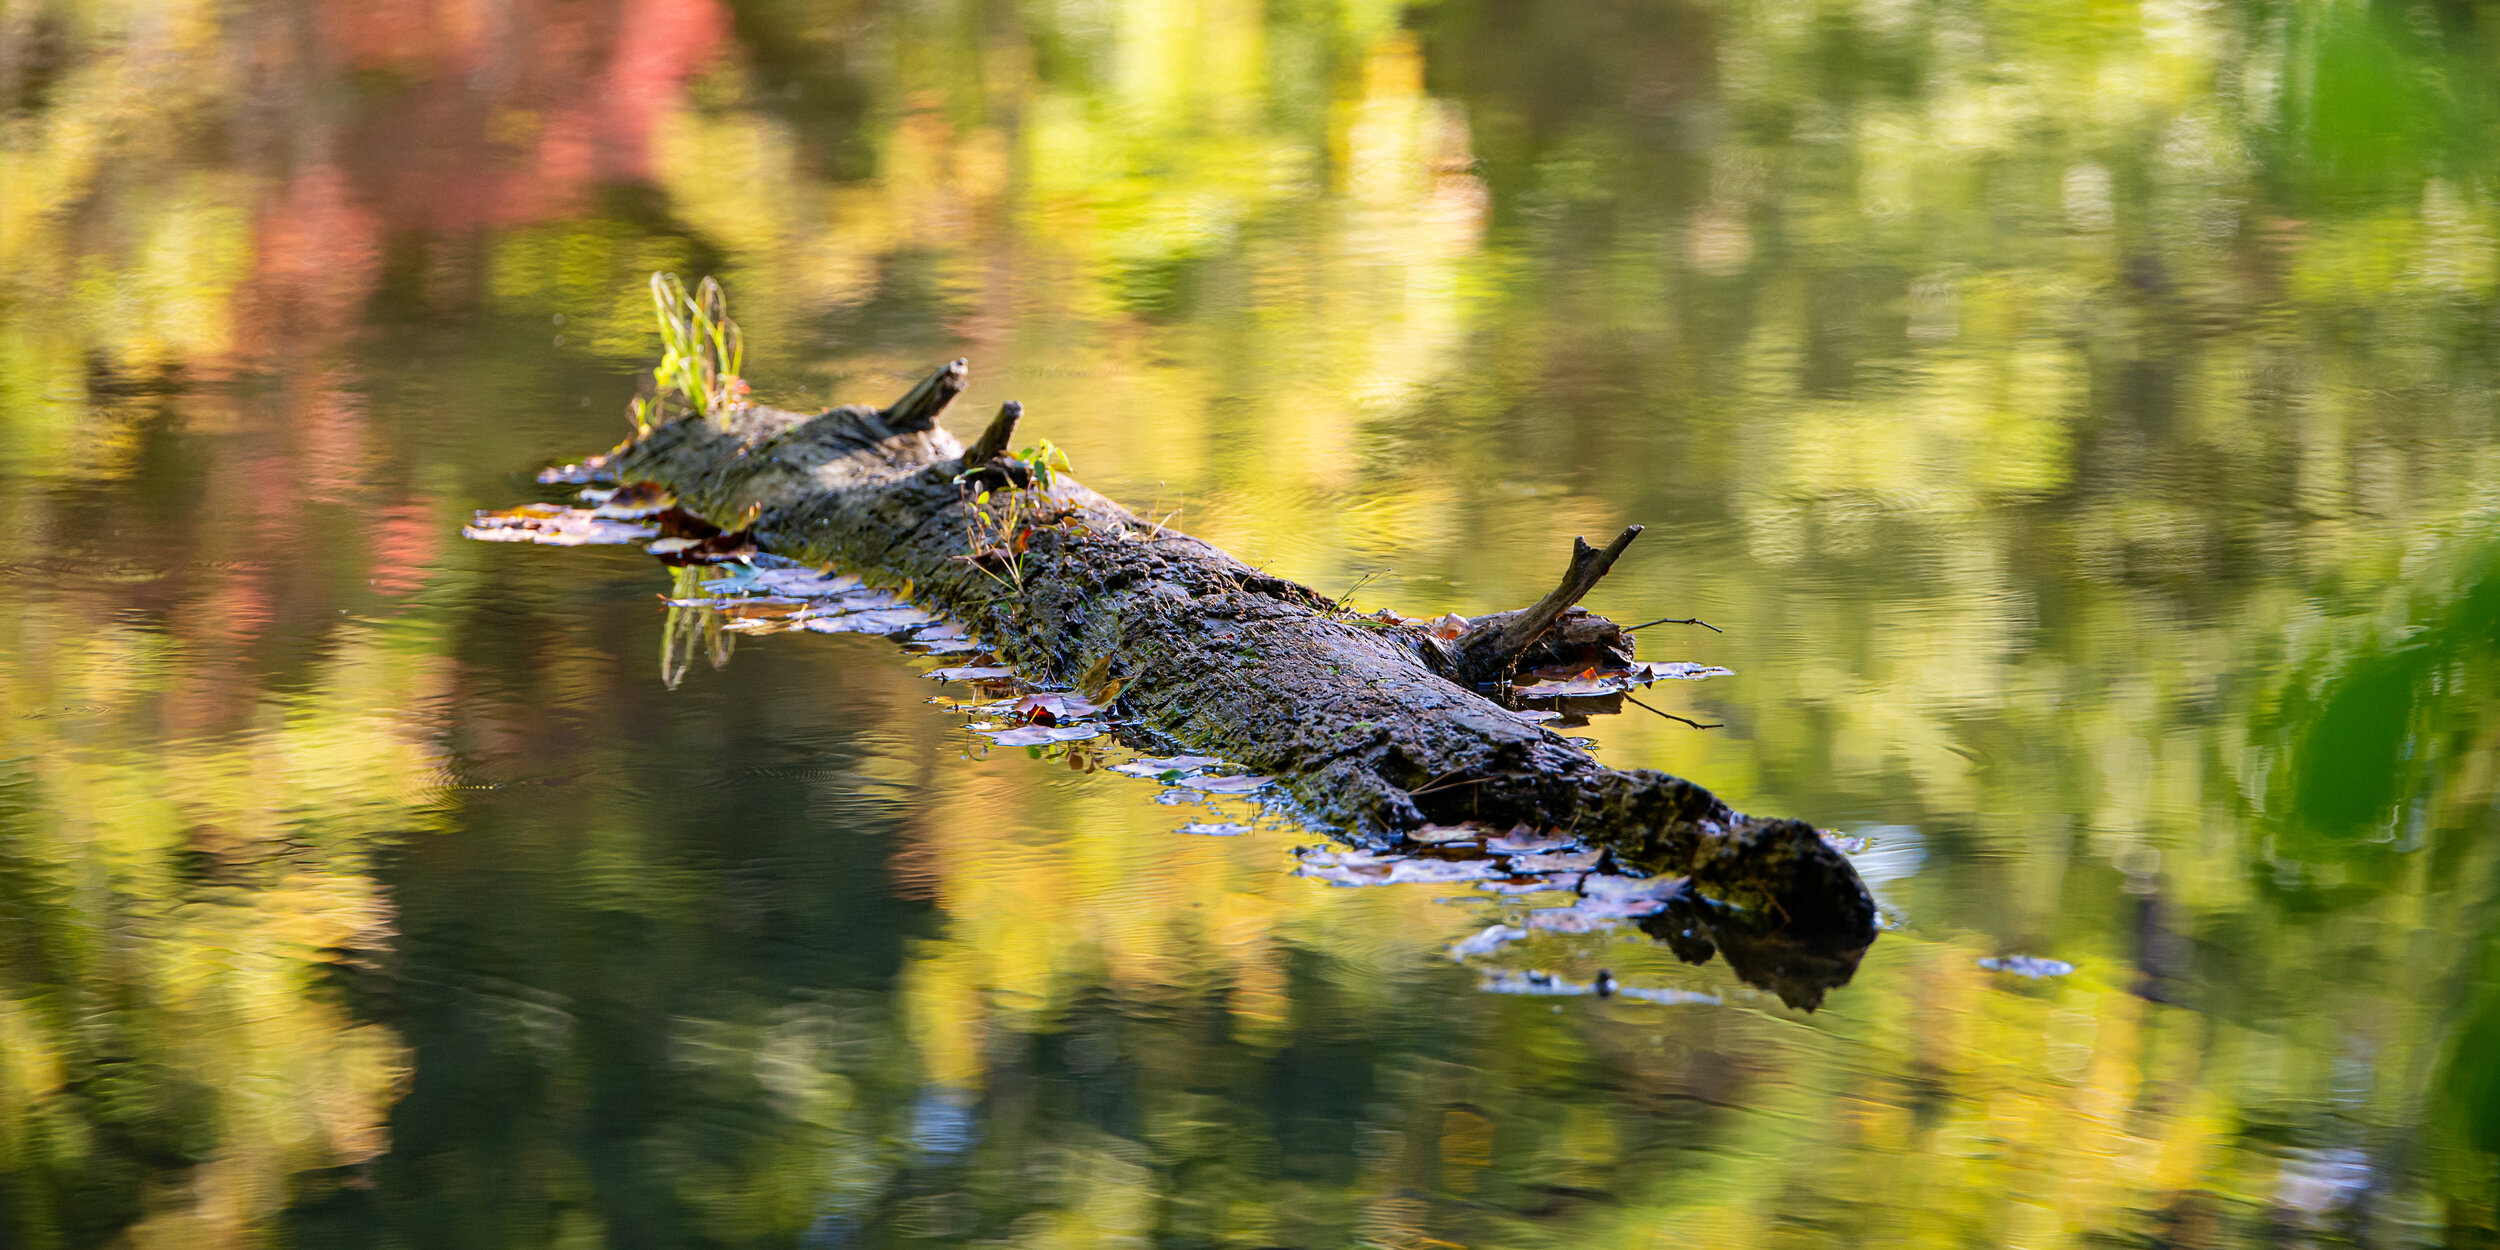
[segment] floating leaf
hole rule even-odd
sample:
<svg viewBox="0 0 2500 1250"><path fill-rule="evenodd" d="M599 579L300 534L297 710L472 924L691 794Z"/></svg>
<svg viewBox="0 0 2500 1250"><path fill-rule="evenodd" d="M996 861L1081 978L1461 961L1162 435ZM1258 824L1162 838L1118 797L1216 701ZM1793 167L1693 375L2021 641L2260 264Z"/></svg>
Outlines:
<svg viewBox="0 0 2500 1250"><path fill-rule="evenodd" d="M996 744L1010 746L1026 746L1081 740L1098 736L1106 731L1101 725L1070 725L1052 726L1030 725L995 731L989 735Z"/></svg>
<svg viewBox="0 0 2500 1250"><path fill-rule="evenodd" d="M926 674L932 678L943 681L966 681L989 680L1012 677L1013 669L1003 666L961 666L937 668Z"/></svg>
<svg viewBox="0 0 2500 1250"><path fill-rule="evenodd" d="M1528 916L1530 927L1546 931L1584 933L1611 928L1623 921L1650 915L1665 910L1671 897L1687 885L1686 877L1631 878L1590 873L1577 878L1577 887L1583 896L1572 906L1540 910ZM1538 857L1556 859L1562 856Z"/></svg>
<svg viewBox="0 0 2500 1250"><path fill-rule="evenodd" d="M1540 970L1524 972L1489 978L1478 987L1484 992L1536 996L1579 996L1594 993L1591 986L1562 979Z"/></svg>
<svg viewBox="0 0 2500 1250"><path fill-rule="evenodd" d="M1506 924L1494 924L1472 936L1453 944L1449 952L1454 959L1462 959L1490 954L1501 946L1527 936L1529 930Z"/></svg>
<svg viewBox="0 0 2500 1250"><path fill-rule="evenodd" d="M1524 824L1488 840L1487 848L1495 853L1530 854L1558 850L1575 845L1571 841L1541 834Z"/></svg>
<svg viewBox="0 0 2500 1250"><path fill-rule="evenodd" d="M804 623L807 629L822 633L861 633L883 635L897 633L932 622L935 618L917 609L903 608L853 612L837 615L811 618Z"/></svg>
<svg viewBox="0 0 2500 1250"><path fill-rule="evenodd" d="M1732 675L1732 669L1686 662L1641 662L1627 669L1585 669L1574 675L1542 679L1516 686L1514 692L1519 697L1532 699L1595 696L1620 693L1659 680L1696 680L1713 676Z"/></svg>
<svg viewBox="0 0 2500 1250"><path fill-rule="evenodd" d="M1518 710L1510 712L1514 717L1532 724L1538 724L1561 719L1562 713L1550 710Z"/></svg>
<svg viewBox="0 0 2500 1250"><path fill-rule="evenodd" d="M1586 871L1593 868L1603 854L1602 850L1587 850L1574 852L1532 853L1515 855L1511 862L1512 871L1529 873Z"/></svg>
<svg viewBox="0 0 2500 1250"><path fill-rule="evenodd" d="M685 537L659 538L644 549L651 555L663 556L681 553L702 546L705 540Z"/></svg>
<svg viewBox="0 0 2500 1250"><path fill-rule="evenodd" d="M1176 832L1186 835L1228 837L1245 835L1253 831L1249 825L1233 822L1192 821L1179 826Z"/></svg>
<svg viewBox="0 0 2500 1250"><path fill-rule="evenodd" d="M684 533L676 521L684 514L671 510L652 518L663 526L663 533L673 529L682 531L662 541L683 541L686 545L652 551L668 563L682 566L696 564L726 564L751 560L759 554L749 532L699 534Z"/></svg>
<svg viewBox="0 0 2500 1250"><path fill-rule="evenodd" d="M1213 757L1183 755L1172 757L1144 757L1125 763L1112 766L1112 771L1135 777L1150 778L1167 777L1176 781L1183 775L1200 769L1222 765L1224 761Z"/></svg>
<svg viewBox="0 0 2500 1250"><path fill-rule="evenodd" d="M1628 987L1616 983L1610 973L1601 971L1595 983L1573 982L1540 969L1488 978L1479 987L1482 992L1537 996L1592 996L1621 998L1663 1005L1721 1005L1723 1000L1710 994L1664 988Z"/></svg>
<svg viewBox="0 0 2500 1250"><path fill-rule="evenodd" d="M1536 699L1541 698L1586 697L1624 692L1633 684L1627 678L1601 676L1593 673L1564 680L1545 680L1515 687L1517 697Z"/></svg>
<svg viewBox="0 0 2500 1250"><path fill-rule="evenodd" d="M1058 693L1038 693L1024 696L1014 703L1012 712L1030 723L1046 725L1081 719L1098 714L1104 709L1079 695Z"/></svg>
<svg viewBox="0 0 2500 1250"><path fill-rule="evenodd" d="M1234 795L1251 793L1273 782L1273 777L1253 775L1231 775L1227 776L1193 776L1181 780L1178 784L1188 788L1208 793Z"/></svg>
<svg viewBox="0 0 2500 1250"><path fill-rule="evenodd" d="M1427 844L1446 844L1471 842L1482 836L1484 830L1474 822L1464 822L1454 825L1440 825L1428 824L1405 832L1405 837L1411 841Z"/></svg>
<svg viewBox="0 0 2500 1250"><path fill-rule="evenodd" d="M1592 873L1581 878L1578 887L1584 896L1583 908L1607 910L1626 917L1646 916L1665 909L1672 898L1689 886L1689 879L1682 876L1666 876L1638 878Z"/></svg>
<svg viewBox="0 0 2500 1250"><path fill-rule="evenodd" d="M1527 917L1528 926L1534 930L1565 933L1588 933L1610 929L1621 923L1623 918L1585 910L1576 907L1541 909L1531 912Z"/></svg>
<svg viewBox="0 0 2500 1250"><path fill-rule="evenodd" d="M2028 978L2037 979L2069 975L2075 971L2075 965L2064 961L2017 955L2017 956L1987 957L1977 960L1978 965L1985 969L2010 973Z"/></svg>
<svg viewBox="0 0 2500 1250"><path fill-rule="evenodd" d="M840 596L840 603L845 609L855 611L868 611L883 610L907 605L906 598L889 589L864 588L847 592Z"/></svg>
<svg viewBox="0 0 2500 1250"><path fill-rule="evenodd" d="M1633 680L1646 684L1660 680L1697 680L1720 676L1733 676L1733 670L1724 667L1687 662L1665 662L1649 661L1634 664L1632 671Z"/></svg>
<svg viewBox="0 0 2500 1250"><path fill-rule="evenodd" d="M773 597L751 597L722 602L716 610L733 619L776 619L795 616L808 606L801 600Z"/></svg>
<svg viewBox="0 0 2500 1250"><path fill-rule="evenodd" d="M776 568L757 571L752 579L759 587L772 592L811 598L824 598L860 589L863 583L857 576L845 574L840 575L803 568Z"/></svg>
<svg viewBox="0 0 2500 1250"><path fill-rule="evenodd" d="M560 546L630 543L658 537L659 530L651 526L595 516L591 511L552 504L533 504L498 512L480 511L472 525L463 528L464 537L485 541L526 542Z"/></svg>
<svg viewBox="0 0 2500 1250"><path fill-rule="evenodd" d="M1664 1005L1724 1005L1720 996L1706 993L1668 988L1635 987L1617 986L1612 993L1616 997Z"/></svg>
<svg viewBox="0 0 2500 1250"><path fill-rule="evenodd" d="M1576 889L1579 877L1569 874L1555 876L1537 876L1491 879L1479 883L1478 888L1487 892L1506 895L1522 895Z"/></svg>
<svg viewBox="0 0 2500 1250"><path fill-rule="evenodd" d="M762 571L747 565L733 566L725 576L702 581L698 588L707 594L719 595L760 593L765 589L759 579Z"/></svg>
<svg viewBox="0 0 2500 1250"><path fill-rule="evenodd" d="M1474 882L1498 875L1500 870L1490 860L1462 861L1414 858L1359 851L1321 851L1305 856L1296 870L1298 875L1342 885Z"/></svg>
<svg viewBox="0 0 2500 1250"><path fill-rule="evenodd" d="M675 507L675 496L660 484L646 481L639 481L617 488L596 504L594 515L604 518L628 520L651 517Z"/></svg>

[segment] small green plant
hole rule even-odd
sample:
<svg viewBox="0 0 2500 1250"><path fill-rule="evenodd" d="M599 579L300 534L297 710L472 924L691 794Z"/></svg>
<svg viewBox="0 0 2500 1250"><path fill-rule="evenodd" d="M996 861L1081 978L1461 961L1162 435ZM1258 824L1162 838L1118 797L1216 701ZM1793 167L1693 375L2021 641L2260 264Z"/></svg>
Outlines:
<svg viewBox="0 0 2500 1250"><path fill-rule="evenodd" d="M1024 590L1023 557L1056 473L1073 472L1069 457L1046 439L1037 444L1012 454L1029 472L1029 486L1021 487L1010 485L981 490L965 501L967 554L959 557L1020 596ZM959 489L971 490L970 474L958 478ZM993 561L1004 570L1003 574L990 566Z"/></svg>
<svg viewBox="0 0 2500 1250"><path fill-rule="evenodd" d="M638 432L646 432L667 419L672 403L700 417L721 421L749 390L742 376L744 342L739 327L727 314L725 292L715 278L706 276L691 294L673 273L655 272L649 280L664 346L663 358L653 371L655 394L635 400L629 412Z"/></svg>
<svg viewBox="0 0 2500 1250"><path fill-rule="evenodd" d="M1048 440L1043 441L1014 453L1016 458L1026 466L1031 475L1034 490L1049 491L1055 472L1072 472L1072 466L1067 455Z"/></svg>
<svg viewBox="0 0 2500 1250"><path fill-rule="evenodd" d="M1031 492L1010 487L998 490L982 490L971 498L966 509L967 545L970 553L962 559L1019 595L1023 594L1023 556L1031 531L1031 510L1026 498ZM1004 575L990 567L992 561L1004 568Z"/></svg>

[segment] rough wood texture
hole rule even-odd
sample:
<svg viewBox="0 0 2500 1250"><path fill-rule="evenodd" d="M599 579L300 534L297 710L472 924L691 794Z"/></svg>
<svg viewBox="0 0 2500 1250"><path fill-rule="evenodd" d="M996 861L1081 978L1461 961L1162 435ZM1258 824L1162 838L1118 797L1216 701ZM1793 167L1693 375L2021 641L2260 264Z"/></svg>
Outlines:
<svg viewBox="0 0 2500 1250"><path fill-rule="evenodd" d="M1525 823L1569 831L1643 871L1687 874L1700 889L1854 962L1874 934L1875 908L1851 864L1807 823L1741 816L1697 784L1656 771L1609 769L1557 734L1518 719L1474 687L1560 639L1631 653L1622 630L1574 607L1638 532L1630 528L1601 551L1579 542L1561 585L1533 608L1487 616L1453 645L1420 629L1358 618L1309 588L1255 570L1202 541L1156 527L1064 475L1033 486L1023 463L1004 454L1021 408L1008 404L969 454L935 419L964 383L964 362L954 361L885 410L850 405L813 416L748 405L723 424L691 419L662 426L610 458L620 478L661 481L698 514L733 528L748 518L763 549L911 587L916 601L954 617L1025 675L1069 684L1104 660L1124 683L1115 709L1149 745L1216 754L1277 777L1308 813L1361 839L1381 839L1428 822ZM1010 497L1021 511L1016 534L1000 532Z"/></svg>

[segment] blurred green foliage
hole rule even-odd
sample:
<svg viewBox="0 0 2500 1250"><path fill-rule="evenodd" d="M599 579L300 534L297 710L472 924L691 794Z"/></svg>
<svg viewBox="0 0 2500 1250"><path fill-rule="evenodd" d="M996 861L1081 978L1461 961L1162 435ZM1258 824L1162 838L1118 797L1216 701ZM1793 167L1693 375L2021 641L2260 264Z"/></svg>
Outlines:
<svg viewBox="0 0 2500 1250"><path fill-rule="evenodd" d="M0 647L0 1239L12 1245L1171 1244L2488 1244L2494 1237L2495 652L2493 354L2500 311L2500 19L2487 4L1320 3L221 3L8 5L0 26L0 507L21 539ZM633 560L457 544L467 509L508 503L524 467L597 449L657 348L642 283L653 270L722 275L769 399L881 401L948 356L973 357L972 413L1014 397L1097 486L1294 577L1423 613L1512 607L1542 590L1567 533L1651 523L1594 607L1710 618L1727 636L1644 640L1742 674L1675 696L1731 730L1699 736L1655 720L1593 727L1610 759L1691 774L1741 803L1869 834L1868 872L1901 922L1823 1013L1488 996L1442 951L1491 916L1416 893L1329 890L1286 876L1285 837L1178 839L1146 795L1017 759L958 761L919 684L873 649L758 647L669 695L650 677L656 574ZM1501 960L1733 995L1637 937L1538 934ZM2033 984L1976 968L1995 953L2055 955L2081 971Z"/></svg>

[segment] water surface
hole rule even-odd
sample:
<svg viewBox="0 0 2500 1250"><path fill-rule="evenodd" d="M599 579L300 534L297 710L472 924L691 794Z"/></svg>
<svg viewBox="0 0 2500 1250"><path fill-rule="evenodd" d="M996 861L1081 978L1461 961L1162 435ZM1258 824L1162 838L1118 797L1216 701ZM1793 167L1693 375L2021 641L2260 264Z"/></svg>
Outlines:
<svg viewBox="0 0 2500 1250"><path fill-rule="evenodd" d="M0 626L0 1242L12 1246L1554 1246L2491 1244L2500 1138L2500 856L2491 809L2500 774L2500 33L2488 6L2265 3L1310 3L459 0L37 3L0 16L0 506L16 535ZM1466 962L1450 946L1522 908L1462 887L1339 888L1291 873L1306 830L1190 838L1155 786L981 745L906 656L880 639L777 635L663 681L664 569L638 552L462 542L470 512L535 497L532 470L609 444L655 343L642 280L662 267L728 283L765 399L883 401L939 360L972 359L964 422L1013 397L1090 485L1321 590L1423 616L1521 605L1557 575L1571 535L1650 526L1590 605L1621 619L1700 615L1726 631L1648 630L1644 654L1736 670L1652 698L1707 732L1635 710L1584 729L1608 761L1690 775L1746 808L1851 834L1891 923L1852 982L1809 1016L1631 932L1538 935ZM1687 1002L1485 993L1488 976L1599 971ZM1980 965L2008 955L2073 965L2039 980Z"/></svg>

